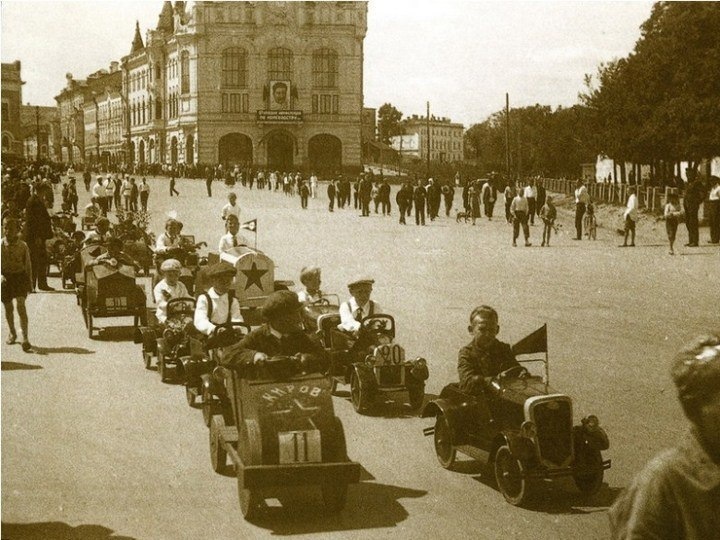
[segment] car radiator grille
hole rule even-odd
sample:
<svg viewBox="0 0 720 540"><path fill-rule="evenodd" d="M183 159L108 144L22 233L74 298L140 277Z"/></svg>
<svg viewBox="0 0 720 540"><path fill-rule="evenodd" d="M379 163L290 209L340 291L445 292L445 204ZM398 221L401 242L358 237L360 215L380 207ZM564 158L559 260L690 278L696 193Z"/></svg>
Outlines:
<svg viewBox="0 0 720 540"><path fill-rule="evenodd" d="M383 366L381 367L376 367L376 376L379 384L384 385L398 385L402 383L402 374L403 366Z"/></svg>
<svg viewBox="0 0 720 540"><path fill-rule="evenodd" d="M537 434L541 457L554 464L560 466L572 455L572 413L570 403L563 401L539 402L534 406L533 413L537 430Z"/></svg>

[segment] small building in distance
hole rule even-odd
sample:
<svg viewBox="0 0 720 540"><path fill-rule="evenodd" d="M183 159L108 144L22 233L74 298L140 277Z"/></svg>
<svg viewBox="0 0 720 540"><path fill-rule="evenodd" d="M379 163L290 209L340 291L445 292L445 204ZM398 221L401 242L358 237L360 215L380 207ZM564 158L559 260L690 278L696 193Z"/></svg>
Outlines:
<svg viewBox="0 0 720 540"><path fill-rule="evenodd" d="M56 106L35 106L28 104L21 107L21 112L23 135L24 159L31 161L38 159L45 160L58 160L60 151L59 124Z"/></svg>
<svg viewBox="0 0 720 540"><path fill-rule="evenodd" d="M11 63L2 63L1 68L2 132L2 152L3 160L10 158L21 158L23 154L23 136L21 112L22 100L22 87L24 83L21 78L21 63L19 60Z"/></svg>
<svg viewBox="0 0 720 540"><path fill-rule="evenodd" d="M464 126L459 123L454 123L450 119L431 115L429 124L425 116L413 115L400 122L405 134L391 137L391 146L403 156L420 159L427 159L428 153L428 128L429 130L429 149L431 161L448 162L456 162L464 160L463 142Z"/></svg>

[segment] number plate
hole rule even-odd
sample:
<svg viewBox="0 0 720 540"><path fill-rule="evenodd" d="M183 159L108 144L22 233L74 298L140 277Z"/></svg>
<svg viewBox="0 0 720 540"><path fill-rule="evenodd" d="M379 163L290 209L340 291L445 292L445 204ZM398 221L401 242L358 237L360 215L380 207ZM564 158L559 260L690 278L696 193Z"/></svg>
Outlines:
<svg viewBox="0 0 720 540"><path fill-rule="evenodd" d="M381 345L375 348L374 355L374 367L391 366L397 366L403 364L405 360L405 352L402 346L395 344L388 344L384 345Z"/></svg>
<svg viewBox="0 0 720 540"><path fill-rule="evenodd" d="M127 297L110 297L105 299L105 307L106 311L111 312L122 311L126 310L128 305L127 301Z"/></svg>
<svg viewBox="0 0 720 540"><path fill-rule="evenodd" d="M278 432L279 450L279 464L298 463L308 463L321 462L321 435L319 430L309 430L305 431Z"/></svg>

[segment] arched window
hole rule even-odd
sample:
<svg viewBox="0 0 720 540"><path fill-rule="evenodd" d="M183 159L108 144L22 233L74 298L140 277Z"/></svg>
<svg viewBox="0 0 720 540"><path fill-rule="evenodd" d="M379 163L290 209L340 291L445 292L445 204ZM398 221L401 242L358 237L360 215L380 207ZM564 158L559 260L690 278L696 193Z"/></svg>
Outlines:
<svg viewBox="0 0 720 540"><path fill-rule="evenodd" d="M158 119L162 119L162 100L158 97L155 102L155 117Z"/></svg>
<svg viewBox="0 0 720 540"><path fill-rule="evenodd" d="M246 87L247 75L247 53L244 49L237 47L231 47L224 50L222 56L222 88L242 88Z"/></svg>
<svg viewBox="0 0 720 540"><path fill-rule="evenodd" d="M293 54L291 50L282 47L278 47L270 50L268 54L268 75L270 80L288 80L292 79L293 73Z"/></svg>
<svg viewBox="0 0 720 540"><path fill-rule="evenodd" d="M183 50L181 54L181 93L186 94L190 92L190 69L189 54L187 50Z"/></svg>
<svg viewBox="0 0 720 540"><path fill-rule="evenodd" d="M144 124L146 123L146 107L145 100L143 97L141 107L141 123Z"/></svg>
<svg viewBox="0 0 720 540"><path fill-rule="evenodd" d="M338 55L336 51L328 48L321 48L313 52L312 67L313 65L313 85L317 88L337 88L338 78Z"/></svg>

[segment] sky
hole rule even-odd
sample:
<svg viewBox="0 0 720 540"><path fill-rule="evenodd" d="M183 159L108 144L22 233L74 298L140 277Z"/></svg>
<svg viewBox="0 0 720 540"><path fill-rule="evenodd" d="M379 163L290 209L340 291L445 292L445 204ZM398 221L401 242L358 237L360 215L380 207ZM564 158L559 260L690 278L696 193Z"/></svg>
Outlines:
<svg viewBox="0 0 720 540"><path fill-rule="evenodd" d="M511 107L538 104L556 106L573 106L585 87L584 75L595 73L600 64L629 54L640 35L639 27L650 15L652 1L572 2L539 1L531 2L489 2L446 0L369 0L368 29L364 44L364 82L365 106L376 108L389 101L405 115L424 114L429 100L432 115L448 117L469 127L504 107L505 93L509 93ZM137 19L144 38L146 29L156 27L163 0L74 2L3 0L0 4L0 54L3 62L22 61L23 101L35 105L55 105L54 98L64 86L66 72L80 79L129 53Z"/></svg>

